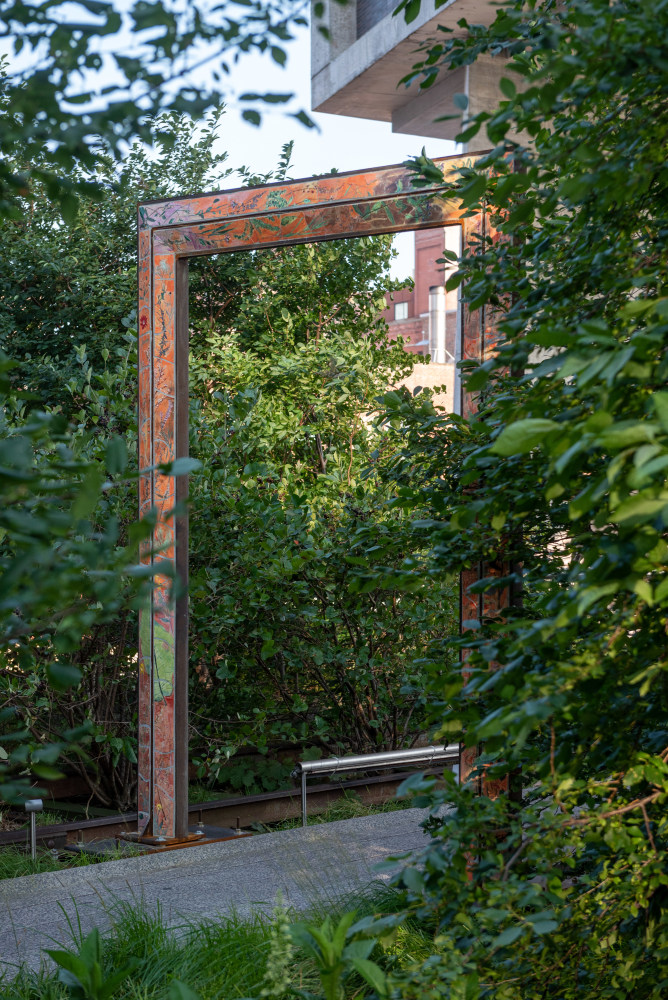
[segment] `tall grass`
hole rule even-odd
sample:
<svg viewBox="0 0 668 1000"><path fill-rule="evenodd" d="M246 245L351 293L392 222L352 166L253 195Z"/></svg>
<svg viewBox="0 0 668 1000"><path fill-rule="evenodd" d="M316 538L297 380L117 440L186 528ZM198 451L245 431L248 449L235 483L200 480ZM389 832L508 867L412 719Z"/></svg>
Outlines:
<svg viewBox="0 0 668 1000"><path fill-rule="evenodd" d="M29 852L19 846L12 845L4 847L0 850L0 880L15 878L27 875L57 871L67 867L77 867L89 865L98 862L99 858L93 856L68 852L67 855L52 855L50 851L39 849L35 861L31 859Z"/></svg>
<svg viewBox="0 0 668 1000"><path fill-rule="evenodd" d="M260 912L244 920L233 914L224 920L191 922L176 928L168 928L159 909L149 912L146 908L122 904L115 910L113 927L105 937L103 951L105 966L109 971L120 968L133 956L139 961L136 969L115 994L114 1000L166 1000L171 980L177 979L187 984L205 1000L237 1000L261 997L272 918ZM0 1000L64 1000L70 995L58 982L56 972L43 968L38 972L23 970L16 976L0 978ZM354 907L359 916L396 912L402 899L397 891L377 883L349 899L340 900L337 906L322 904L303 917L319 922L326 912L334 916ZM402 965L425 957L433 951L433 939L427 929L408 923L399 932L394 948L384 953L379 949L374 958L382 965ZM291 969L291 980L294 985L318 995L319 980L315 966L296 949ZM348 990L351 998L361 989L361 981L351 979ZM73 945L78 945L79 930L73 929Z"/></svg>

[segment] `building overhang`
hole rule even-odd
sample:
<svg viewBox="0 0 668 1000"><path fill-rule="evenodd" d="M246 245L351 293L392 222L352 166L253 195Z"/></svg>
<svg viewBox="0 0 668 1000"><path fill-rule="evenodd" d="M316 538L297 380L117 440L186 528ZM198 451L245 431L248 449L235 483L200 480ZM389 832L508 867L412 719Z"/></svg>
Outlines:
<svg viewBox="0 0 668 1000"><path fill-rule="evenodd" d="M451 140L461 131L460 114L452 103L455 93L470 93L469 67L442 73L436 83L422 91L417 80L408 86L398 83L420 59L419 46L425 40L438 38L438 25L449 27L455 36L466 33L457 22L463 19L472 24L491 24L499 8L489 0L447 0L436 11L433 0L425 2L416 20L407 25L402 14L386 16L361 36L356 38L356 1L349 2L343 7L330 4L328 29L331 37L325 41L314 23L312 49L312 107L314 111L391 122L393 131ZM455 119L439 122L433 120L447 114L458 115ZM505 60L493 60L501 66Z"/></svg>

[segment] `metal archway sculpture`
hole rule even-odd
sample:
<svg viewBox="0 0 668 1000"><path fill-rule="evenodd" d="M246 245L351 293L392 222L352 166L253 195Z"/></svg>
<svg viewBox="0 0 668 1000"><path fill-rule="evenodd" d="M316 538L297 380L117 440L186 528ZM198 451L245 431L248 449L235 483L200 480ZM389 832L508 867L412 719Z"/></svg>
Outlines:
<svg viewBox="0 0 668 1000"><path fill-rule="evenodd" d="M141 556L145 563L156 562L152 608L140 616L139 672L138 837L167 844L188 843L188 609L185 595L170 605L170 579L157 560L168 560L186 587L188 572L188 515L172 513L176 503L187 497L187 475L163 475L158 467L188 455L188 259L197 256L461 224L463 248L485 236L486 214L463 217L457 202L439 195L448 179L473 158L451 157L435 161L444 173L444 184L416 190L411 185L411 174L403 167L390 167L139 204L138 211L139 442L140 484L139 514L143 517L154 508L157 518L152 547ZM462 359L482 359L493 346L493 331L482 310L461 309L459 332ZM478 617L478 598L467 595L468 585L480 576L476 568L462 583L462 619ZM461 399L462 413L470 409L471 399Z"/></svg>

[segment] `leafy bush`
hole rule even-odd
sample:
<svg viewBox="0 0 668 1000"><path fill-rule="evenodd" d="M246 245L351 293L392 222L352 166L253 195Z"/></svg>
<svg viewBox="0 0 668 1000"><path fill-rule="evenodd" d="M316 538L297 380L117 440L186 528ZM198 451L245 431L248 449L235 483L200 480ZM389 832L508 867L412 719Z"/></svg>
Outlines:
<svg viewBox="0 0 668 1000"><path fill-rule="evenodd" d="M59 777L56 762L66 752L80 765L80 744L84 738L107 744L107 751L118 756L118 736L113 730L118 715L112 710L117 684L122 684L118 663L128 667L125 651L127 621L142 599L140 582L144 572L135 567L137 542L149 532L149 524L123 524L125 444L116 436L105 438L100 449L94 436L82 429L73 431L61 414L34 410L27 414L22 399L11 392L7 375L12 363L0 356L0 492L0 683L2 687L0 782L3 799L25 796L30 779ZM105 629L117 663L116 680L109 676L105 699L109 711L94 727L90 724L93 676L97 675L97 689L101 690L102 649L90 656ZM84 712L72 709L85 698Z"/></svg>
<svg viewBox="0 0 668 1000"><path fill-rule="evenodd" d="M398 448L392 430L380 431L370 419L377 397L416 363L398 343L388 343L378 313L384 291L394 287L387 274L391 240L383 238L339 241L251 254L246 261L221 262L220 297L225 304L212 327L208 320L193 335L191 453L202 461L203 471L192 478L190 647L192 659L191 716L198 735L200 772L248 789L285 783L291 767L286 751L307 747L316 753L390 748L410 743L423 724L420 659L431 639L453 625L455 599L452 585L400 597L392 587L357 587L350 542L362 525L378 545L403 537L405 515L389 506L391 494L371 471L374 461ZM228 763L229 755L247 743L269 757L254 764L245 757Z"/></svg>
<svg viewBox="0 0 668 1000"><path fill-rule="evenodd" d="M377 318L386 293L399 285L389 277L389 236L195 260L191 267L191 453L202 461L203 471L192 478L191 587L191 693L192 751L202 777L252 791L286 784L294 755L410 744L423 724L422 659L431 640L451 627L455 596L450 581L432 593L400 595L392 588L356 585L348 543L362 525L381 544L391 536L399 547L406 519L376 475L364 471L398 446L393 433L373 426L376 398L411 369L416 359L386 340L386 325ZM136 512L136 358L131 344L136 277L134 217L136 200L218 186L227 175L224 155L212 151L220 119L214 117L200 129L175 115L155 121L155 149L134 146L122 163L107 162L96 179L106 187L103 200L84 202L65 239L57 212L46 197L25 202L25 217L0 225L0 242L11 264L0 284L0 344L20 360L10 372L13 393L25 392L16 419L47 409L82 462L116 464L114 486L90 512L91 530L104 536L113 516L118 545L126 544ZM36 741L53 740L61 730L86 726L91 738L86 762L69 755L68 768L80 773L99 802L125 809L134 801L136 610L118 601L83 629L69 659L83 676L66 694L44 691L41 678L53 651L47 642L30 673L5 684L4 693ZM286 178L292 146L287 143L272 179Z"/></svg>
<svg viewBox="0 0 668 1000"><path fill-rule="evenodd" d="M434 673L428 691L444 737L462 738L477 760L465 783L438 790L426 779L409 782L421 805L450 804L452 812L427 824L435 840L402 875L416 913L437 922L434 954L394 984L401 998L663 997L667 989L668 937L665 917L668 771L666 620L668 417L668 302L666 295L668 176L665 168L668 4L572 0L561 4L506 3L489 30L479 27L431 44L421 71L429 79L441 61L456 67L492 51L512 60L499 109L474 118L466 133L485 127L495 150L462 175L452 192L470 212L489 204L493 229L456 275L470 304L493 312L501 335L496 352L468 369L468 391L479 393L477 412L468 420L450 417L423 428L395 401L388 415L406 423L405 463L390 470L406 502L432 511L415 526L415 546L429 553L414 572L438 578L482 566L477 592L482 613L469 619L457 644L467 666ZM495 614L499 596L510 590L511 606ZM434 170L424 158L416 167L423 177ZM511 128L531 141L506 140Z"/></svg>

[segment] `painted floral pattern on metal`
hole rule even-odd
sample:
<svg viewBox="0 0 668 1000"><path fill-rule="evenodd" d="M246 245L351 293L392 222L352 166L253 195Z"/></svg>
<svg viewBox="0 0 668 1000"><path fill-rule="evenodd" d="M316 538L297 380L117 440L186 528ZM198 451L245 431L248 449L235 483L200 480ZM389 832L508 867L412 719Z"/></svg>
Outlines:
<svg viewBox="0 0 668 1000"><path fill-rule="evenodd" d="M143 552L142 561L153 564L155 585L151 610L141 615L139 665L139 833L171 840L187 836L187 610L172 601L171 592L175 565L183 577L187 571L187 518L173 513L179 494L178 479L159 468L187 454L187 259L192 256L461 224L465 246L484 229L484 216L462 218L457 202L446 198L440 185L418 190L411 186L411 173L401 166L139 204L138 215L139 456L141 470L139 514L142 518L153 511L156 521L152 545ZM463 314L464 357L478 358L484 355L487 332L481 312ZM469 158L453 157L437 161L445 181L473 161Z"/></svg>

